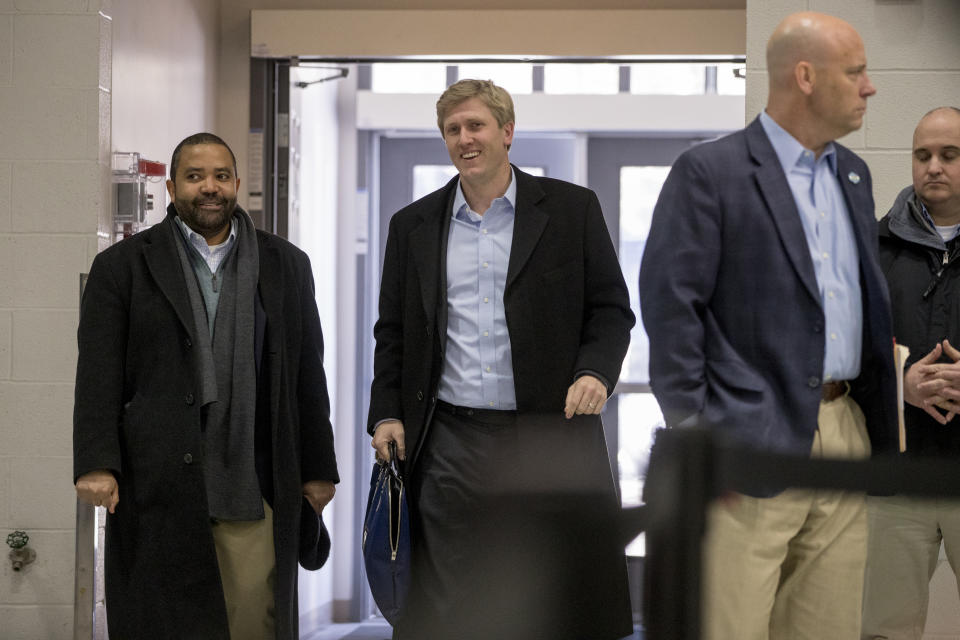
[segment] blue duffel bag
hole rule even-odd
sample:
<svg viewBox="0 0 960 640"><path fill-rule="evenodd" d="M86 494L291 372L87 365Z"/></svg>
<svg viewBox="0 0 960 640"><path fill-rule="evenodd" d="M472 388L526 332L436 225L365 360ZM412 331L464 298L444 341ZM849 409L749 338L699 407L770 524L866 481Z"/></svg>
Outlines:
<svg viewBox="0 0 960 640"><path fill-rule="evenodd" d="M410 527L406 491L402 477L398 469L396 452L391 449L391 461L379 461L374 465L363 528L362 551L368 581L375 602L387 621L394 627L403 613L410 582Z"/></svg>

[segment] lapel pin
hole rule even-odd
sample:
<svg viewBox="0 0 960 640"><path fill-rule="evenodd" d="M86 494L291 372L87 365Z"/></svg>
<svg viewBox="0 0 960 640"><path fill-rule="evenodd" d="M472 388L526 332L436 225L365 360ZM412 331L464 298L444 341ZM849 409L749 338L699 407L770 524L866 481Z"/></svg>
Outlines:
<svg viewBox="0 0 960 640"><path fill-rule="evenodd" d="M857 184L859 183L861 179L859 175L856 172L852 171L848 173L848 180L853 184Z"/></svg>

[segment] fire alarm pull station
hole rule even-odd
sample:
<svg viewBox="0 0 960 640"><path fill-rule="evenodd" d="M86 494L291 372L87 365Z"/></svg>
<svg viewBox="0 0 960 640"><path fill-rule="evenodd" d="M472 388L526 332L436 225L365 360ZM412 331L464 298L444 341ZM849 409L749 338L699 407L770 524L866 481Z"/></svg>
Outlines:
<svg viewBox="0 0 960 640"><path fill-rule="evenodd" d="M115 240L123 239L152 224L150 212L155 211L163 212L165 208L165 196L164 179L166 175L166 167L164 163L143 159L139 153L131 152L114 152L113 157L112 173L114 186L114 218Z"/></svg>

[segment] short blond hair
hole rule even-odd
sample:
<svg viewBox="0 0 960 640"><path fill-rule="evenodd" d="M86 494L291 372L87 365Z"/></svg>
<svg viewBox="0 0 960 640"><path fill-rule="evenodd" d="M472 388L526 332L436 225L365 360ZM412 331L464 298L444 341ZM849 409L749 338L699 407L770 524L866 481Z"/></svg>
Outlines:
<svg viewBox="0 0 960 640"><path fill-rule="evenodd" d="M511 96L506 90L489 80L463 79L451 85L445 90L436 103L437 121L438 127L443 135L443 122L448 112L457 105L471 98L478 98L488 107L501 128L507 124L515 122L514 107Z"/></svg>

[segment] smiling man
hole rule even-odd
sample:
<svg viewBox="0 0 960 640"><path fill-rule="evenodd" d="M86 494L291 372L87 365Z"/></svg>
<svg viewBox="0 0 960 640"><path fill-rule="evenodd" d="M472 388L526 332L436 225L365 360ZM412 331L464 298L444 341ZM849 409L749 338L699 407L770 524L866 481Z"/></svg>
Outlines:
<svg viewBox="0 0 960 640"><path fill-rule="evenodd" d="M632 633L623 548L612 527L618 506L599 415L616 383L634 322L625 284L595 193L570 183L528 175L509 163L508 153L514 138L514 106L508 92L488 81L463 80L449 87L437 102L437 124L459 175L439 190L404 208L391 219L384 260L368 428L379 457L388 458L394 442L411 486L414 584L409 607L395 632L403 640L490 638L613 639ZM563 495L551 492L551 484L567 483Z"/></svg>
<svg viewBox="0 0 960 640"><path fill-rule="evenodd" d="M103 251L94 260L81 302L74 424L74 467L78 498L108 509L105 558L108 623L111 636L127 638L298 639L297 560L315 570L330 549L318 515L333 496L338 476L322 358L323 344L309 260L303 252L280 238L258 230L236 201L239 182L233 151L216 135L201 132L182 141L173 152L167 186L171 201L164 221Z"/></svg>
<svg viewBox="0 0 960 640"><path fill-rule="evenodd" d="M911 351L904 382L905 406L906 455L913 457L938 456L956 459L960 454L960 433L955 415L960 407L960 303L960 109L942 106L925 114L914 131L912 157L913 184L902 190L890 210L879 223L881 263L890 291L895 337ZM947 556L956 575L960 566L954 549L960 541L960 506L956 501L895 496L868 497L870 529L864 600L863 638L921 639L925 625L930 582L942 542L946 543Z"/></svg>

